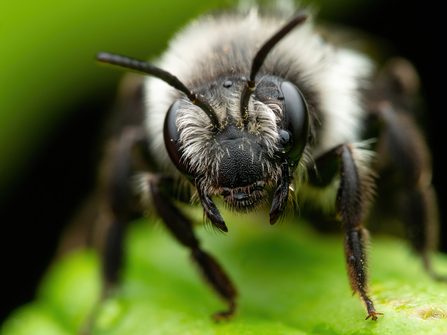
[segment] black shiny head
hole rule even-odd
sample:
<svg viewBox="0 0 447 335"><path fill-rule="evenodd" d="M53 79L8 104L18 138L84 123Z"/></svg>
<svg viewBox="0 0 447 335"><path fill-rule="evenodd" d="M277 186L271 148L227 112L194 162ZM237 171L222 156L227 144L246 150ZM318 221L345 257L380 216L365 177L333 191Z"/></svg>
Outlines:
<svg viewBox="0 0 447 335"><path fill-rule="evenodd" d="M207 197L202 203L206 211L210 204L212 195L221 195L228 208L241 212L248 212L263 204L266 198L265 186L278 187L271 213L271 224L275 223L281 216L286 206L289 186L293 178L293 172L297 167L306 146L309 135L309 115L307 105L299 89L292 83L276 76L259 76L253 96L254 102L245 125L239 115L227 110L219 109L217 114L221 119L218 131L205 134L205 139L193 138L189 141L182 140L182 132L197 132L199 127L189 122L188 126L181 126L177 115L184 117L184 108L189 108L185 101L179 100L172 104L166 116L164 130L165 145L171 159L179 171L198 186L202 187L200 194ZM217 90L210 95L220 94L220 100L232 101L234 106L244 81L244 75L224 76L207 85L200 87L202 95L207 96L207 90ZM196 145L200 142L199 150L186 152L190 146ZM207 166L201 166L197 161L208 161ZM223 222L220 217L219 226ZM269 123L263 121L269 119ZM210 212L208 217L213 216Z"/></svg>

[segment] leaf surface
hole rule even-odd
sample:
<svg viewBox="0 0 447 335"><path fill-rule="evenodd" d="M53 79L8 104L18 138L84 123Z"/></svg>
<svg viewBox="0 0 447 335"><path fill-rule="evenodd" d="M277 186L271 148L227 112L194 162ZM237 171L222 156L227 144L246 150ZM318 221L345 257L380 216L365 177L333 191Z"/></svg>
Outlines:
<svg viewBox="0 0 447 335"><path fill-rule="evenodd" d="M298 334L447 334L447 284L435 282L425 274L418 258L412 254L406 242L393 238L373 236L370 254L370 293L377 310L384 313L377 321L365 320L366 314L358 298L351 294L346 273L343 251L343 234L327 236L316 233L300 220L292 218L277 226L270 226L264 216L227 216L229 232L226 236L208 231L202 226L195 228L204 248L221 263L235 283L240 293L238 314L230 321L217 324L211 320L211 314L226 307L203 281L190 263L188 250L177 244L165 229L155 221L141 220L132 224L126 241L127 261L123 274L123 283L113 296L99 306L93 334L109 335L128 334ZM53 266L43 280L36 301L17 309L4 324L1 331L2 335L47 334L74 334L94 305L100 291L99 257L92 250L78 250L68 255ZM435 267L442 270L447 268L446 256L437 254L434 260Z"/></svg>

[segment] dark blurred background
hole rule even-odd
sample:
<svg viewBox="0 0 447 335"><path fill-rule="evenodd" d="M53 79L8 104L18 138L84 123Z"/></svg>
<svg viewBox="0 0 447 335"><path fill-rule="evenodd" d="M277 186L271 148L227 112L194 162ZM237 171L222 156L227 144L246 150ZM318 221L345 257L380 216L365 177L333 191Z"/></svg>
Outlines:
<svg viewBox="0 0 447 335"><path fill-rule="evenodd" d="M150 1L97 1L93 4L86 0L58 2L49 0L37 2L28 0L2 5L0 16L0 43L2 50L0 57L0 219L2 231L1 256L1 321L14 308L32 299L39 280L55 255L60 235L79 206L93 188L100 151L96 145L100 128L113 101L121 73L97 66L93 59L96 51L110 51L145 59L160 54L172 34L190 19L209 9L217 7L229 7L234 1L203 0L193 1L173 0L168 2ZM443 174L444 136L445 126L441 119L444 109L445 83L445 67L443 63L447 56L443 46L445 29L440 11L428 2L418 6L402 5L403 1L391 0L337 1L322 0L313 2L320 8L319 19L356 28L374 36L386 50L380 57L398 55L409 59L419 71L427 107L427 115L425 132L433 154L434 170L433 181L438 193L442 218L447 198L447 176ZM447 227L441 230L441 250L447 253Z"/></svg>

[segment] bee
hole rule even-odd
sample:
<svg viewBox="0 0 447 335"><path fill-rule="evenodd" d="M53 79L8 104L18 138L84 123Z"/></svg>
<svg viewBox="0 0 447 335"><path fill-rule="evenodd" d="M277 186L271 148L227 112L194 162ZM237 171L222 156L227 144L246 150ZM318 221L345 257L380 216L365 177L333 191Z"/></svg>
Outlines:
<svg viewBox="0 0 447 335"><path fill-rule="evenodd" d="M351 290L358 295L366 310L366 319L377 320L379 315L368 293L367 259L368 231L363 227L375 193L375 180L380 176L389 177L396 189L403 190L401 200L404 223L411 233L413 246L421 254L427 271L432 272L428 255L438 225L436 199L432 184L429 152L411 112L417 74L409 62L396 59L379 72L367 55L326 42L316 31L312 17L305 11L297 11L291 19L287 16L291 10L266 15L254 7L242 13L222 13L197 19L176 35L165 52L155 64L108 52L99 52L96 57L97 61L147 75L128 90L125 99L128 107L105 160L107 168L103 175L104 196L110 223L106 239L104 267L106 292L118 283L123 256L121 247L127 224L144 213L156 213L179 243L188 248L206 280L227 304L227 309L213 314L215 321L231 318L237 310L237 290L231 279L215 259L202 248L194 233L192 222L178 208L175 201L200 202L207 222L218 231L228 233L228 228L212 197L221 197L227 209L242 213L255 211L268 202L269 194L273 194L270 206L269 221L271 225L281 221L288 209L293 209L295 196L324 210L334 209L345 230L344 250Z"/></svg>

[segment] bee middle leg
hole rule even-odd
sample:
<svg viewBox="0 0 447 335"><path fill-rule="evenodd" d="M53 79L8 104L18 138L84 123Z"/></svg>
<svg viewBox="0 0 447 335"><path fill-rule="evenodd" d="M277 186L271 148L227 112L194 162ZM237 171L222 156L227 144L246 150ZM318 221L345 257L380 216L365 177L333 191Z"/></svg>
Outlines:
<svg viewBox="0 0 447 335"><path fill-rule="evenodd" d="M344 245L347 269L351 288L354 294L358 293L363 304L368 314L367 319L377 320L377 315L382 315L376 311L372 301L368 295L367 287L368 283L367 272L367 259L366 248L369 242L369 233L363 226L363 222L365 218L367 210L369 198L373 187L373 180L367 169L360 165L361 157L354 156L368 155L364 151L357 149L353 146L348 144L343 144L338 146L319 157L315 162L316 166L316 171L309 171L309 182L312 186L321 187L328 186L337 173L340 177L340 184L337 195L336 202L336 208L346 232L346 236Z"/></svg>
<svg viewBox="0 0 447 335"><path fill-rule="evenodd" d="M212 318L216 321L230 318L235 314L237 305L236 300L238 294L232 282L223 269L211 255L203 251L194 233L191 221L183 215L183 214L173 203L169 194L172 187L172 179L157 175L147 174L146 179L149 186L152 200L158 214L163 220L165 224L176 240L191 251L191 258L198 266L201 273L205 280L228 305L228 309L214 314Z"/></svg>

